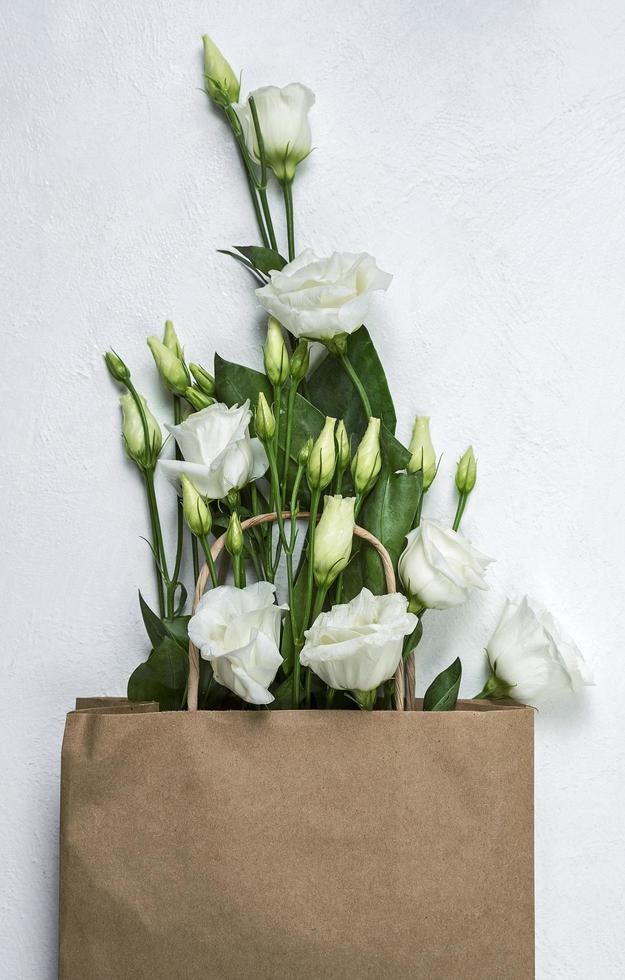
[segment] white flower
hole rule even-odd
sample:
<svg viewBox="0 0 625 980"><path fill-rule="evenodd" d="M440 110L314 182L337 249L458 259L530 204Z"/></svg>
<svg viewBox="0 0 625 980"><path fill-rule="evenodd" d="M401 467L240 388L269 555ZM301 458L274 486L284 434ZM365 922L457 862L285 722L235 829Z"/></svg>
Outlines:
<svg viewBox="0 0 625 980"><path fill-rule="evenodd" d="M398 571L405 589L410 598L427 608L444 609L459 605L467 600L471 587L488 589L483 577L487 567L493 560L480 552L465 538L455 531L445 528L439 521L423 519L419 526L407 535L407 545L399 560Z"/></svg>
<svg viewBox="0 0 625 980"><path fill-rule="evenodd" d="M376 596L364 587L359 595L346 604L336 605L329 612L321 613L306 634L306 642L300 654L300 661L303 666L309 667L330 687L338 690L371 691L393 676L401 658L404 637L412 632L417 624L417 617L407 611L407 598L399 593Z"/></svg>
<svg viewBox="0 0 625 980"><path fill-rule="evenodd" d="M202 597L196 612L190 619L188 627L189 636L204 659L211 662L215 679L245 701L254 704L267 704L275 700L268 689L275 677L282 660L279 648L281 616L284 608L275 605L275 585L262 581L240 589L227 585L212 589Z"/></svg>
<svg viewBox="0 0 625 980"><path fill-rule="evenodd" d="M283 88L268 86L260 88L251 93L255 104L267 162L280 181L292 181L297 165L310 154L312 143L308 114L315 101L315 96L307 87L298 83L292 83ZM248 151L257 162L260 157L259 148L249 102L234 106L241 123Z"/></svg>
<svg viewBox="0 0 625 980"><path fill-rule="evenodd" d="M548 611L525 596L518 601L507 600L501 619L487 647L491 675L481 696L510 696L520 701L533 703L550 695L577 689L583 685L592 684L592 677L577 646L555 621Z"/></svg>
<svg viewBox="0 0 625 980"><path fill-rule="evenodd" d="M191 414L184 422L174 426L167 425L168 430L175 437L185 460L161 460L159 465L166 476L177 486L182 473L186 474L201 496L211 499L222 499L233 489L240 489L263 474L268 466L267 456L259 439L250 438L248 428L251 416L248 400L242 405L229 407L218 402L198 412Z"/></svg>
<svg viewBox="0 0 625 980"><path fill-rule="evenodd" d="M350 334L360 327L367 316L372 291L388 288L392 277L378 268L374 258L367 254L335 253L326 258L319 258L308 248L280 271L271 271L269 284L255 290L261 305L296 337L324 341L341 334Z"/></svg>
<svg viewBox="0 0 625 980"><path fill-rule="evenodd" d="M348 564L351 553L355 520L354 513L356 498L344 498L340 495L325 496L323 512L315 531L314 540L314 577L318 586L327 589Z"/></svg>

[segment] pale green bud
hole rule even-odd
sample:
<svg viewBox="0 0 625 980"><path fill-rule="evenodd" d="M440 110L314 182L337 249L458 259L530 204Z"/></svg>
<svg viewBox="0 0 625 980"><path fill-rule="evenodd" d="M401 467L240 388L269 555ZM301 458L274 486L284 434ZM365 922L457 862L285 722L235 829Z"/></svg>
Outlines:
<svg viewBox="0 0 625 980"><path fill-rule="evenodd" d="M206 536L211 532L212 520L210 510L205 500L199 493L186 474L182 474L180 478L182 489L184 517L189 528L193 534L201 538Z"/></svg>
<svg viewBox="0 0 625 980"><path fill-rule="evenodd" d="M313 568L315 581L319 588L327 589L348 563L351 553L355 520L354 516L355 498L344 498L337 494L336 496L325 496L323 512L315 531Z"/></svg>
<svg viewBox="0 0 625 980"><path fill-rule="evenodd" d="M164 345L181 360L183 360L183 352L174 328L173 322L168 319L165 323L163 341Z"/></svg>
<svg viewBox="0 0 625 980"><path fill-rule="evenodd" d="M477 465L472 446L470 446L460 460L458 464L455 480L457 490L461 494L469 494L475 486Z"/></svg>
<svg viewBox="0 0 625 980"><path fill-rule="evenodd" d="M306 442L302 447L299 452L298 457L298 464L303 467L307 464L313 445L313 438L309 437Z"/></svg>
<svg viewBox="0 0 625 980"><path fill-rule="evenodd" d="M197 387L188 386L185 390L184 395L185 398L196 411L200 411L215 403L215 399L207 395Z"/></svg>
<svg viewBox="0 0 625 980"><path fill-rule="evenodd" d="M354 485L357 494L363 494L371 490L380 473L381 467L380 428L380 419L372 417L369 421L367 428L352 461L351 468Z"/></svg>
<svg viewBox="0 0 625 980"><path fill-rule="evenodd" d="M336 466L336 450L334 434L336 419L327 416L324 426L319 436L313 445L307 463L307 478L310 489L323 490L328 486L332 479Z"/></svg>
<svg viewBox="0 0 625 980"><path fill-rule="evenodd" d="M120 383L125 384L130 380L131 375L129 370L125 364L115 352L110 351L105 354L105 361L108 369L113 378Z"/></svg>
<svg viewBox="0 0 625 980"><path fill-rule="evenodd" d="M232 103L238 102L240 93L240 83L233 70L220 51L208 35L203 35L205 85L207 93L217 104L225 107Z"/></svg>
<svg viewBox="0 0 625 980"><path fill-rule="evenodd" d="M309 368L310 360L309 343L305 340L300 340L295 349L292 356L290 366L290 374L291 378L296 384L303 380L308 372Z"/></svg>
<svg viewBox="0 0 625 980"><path fill-rule="evenodd" d="M215 392L215 380L213 376L201 366L193 363L189 364L189 369L198 387L208 396L213 396Z"/></svg>
<svg viewBox="0 0 625 980"><path fill-rule="evenodd" d="M268 321L267 337L263 349L265 372L270 382L274 385L283 385L289 375L289 359L281 325L274 317L270 317Z"/></svg>
<svg viewBox="0 0 625 980"><path fill-rule="evenodd" d="M427 416L417 416L414 423L413 432L409 448L411 459L407 467L409 474L422 471L423 491L427 490L435 478L437 464L435 451L431 440L429 424L431 419Z"/></svg>
<svg viewBox="0 0 625 980"><path fill-rule="evenodd" d="M231 515L225 539L225 545L228 552L234 557L240 555L243 549L244 543L244 538L240 520L237 512L235 510Z"/></svg>
<svg viewBox="0 0 625 980"><path fill-rule="evenodd" d="M338 453L338 466L341 471L344 471L350 463L350 443L346 428L343 420L339 420L335 433Z"/></svg>
<svg viewBox="0 0 625 980"><path fill-rule="evenodd" d="M175 394L184 395L189 383L188 376L183 363L170 349L155 336L151 336L146 340L154 358L156 366L162 381L169 390Z"/></svg>
<svg viewBox="0 0 625 980"><path fill-rule="evenodd" d="M254 421L256 433L258 437L261 441L266 443L272 439L275 433L276 427L276 423L272 408L269 405L263 391L259 395Z"/></svg>
<svg viewBox="0 0 625 980"><path fill-rule="evenodd" d="M129 457L135 461L139 467L145 470L153 470L162 446L162 436L160 426L149 410L145 398L139 395L147 426L147 439L140 411L132 394L126 393L120 397L120 403L122 414L122 436L125 449Z"/></svg>

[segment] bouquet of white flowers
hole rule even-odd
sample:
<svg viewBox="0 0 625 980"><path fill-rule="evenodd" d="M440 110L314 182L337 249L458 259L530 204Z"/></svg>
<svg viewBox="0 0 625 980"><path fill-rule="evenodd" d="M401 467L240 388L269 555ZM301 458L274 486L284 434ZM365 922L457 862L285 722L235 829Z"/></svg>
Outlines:
<svg viewBox="0 0 625 980"><path fill-rule="evenodd" d="M132 701L158 701L162 709L242 707L242 703L280 708L325 707L375 709L414 705L414 653L427 609L447 609L465 602L473 588L485 589L489 559L461 534L461 519L476 483L477 463L471 446L461 457L456 471L457 509L450 526L424 516L424 504L438 473L428 416L417 415L408 447L398 439L395 408L375 345L364 324L374 292L388 289L391 279L370 255L336 252L326 258L296 247L293 186L299 167L311 151L310 111L315 97L303 84L260 88L240 102L240 82L211 39L204 37L206 92L225 117L240 154L257 225L258 243L226 250L255 282L257 299L268 315L263 372L216 357L213 371L187 360L172 322L166 321L163 339L147 338L160 378L172 397L172 420L164 424L175 444L174 458L162 458L163 434L123 360L113 350L105 356L110 373L127 391L121 396L123 445L145 477L159 609L155 613L141 596L141 609L153 650L131 675L127 693ZM558 688L573 688L587 679L580 653L570 640L561 640L552 620L524 599L507 607L487 650L491 673L478 697L536 699ZM177 491L177 540L170 558L165 543L153 477L159 467ZM458 659L433 680L424 697L424 710L453 710L460 686L461 664ZM270 179L279 182L284 197L286 242L278 242L267 191ZM187 593L182 574L184 549L190 541L197 594L190 618L185 612ZM219 558L224 545L232 560L232 585ZM283 586L285 603L276 602L277 582ZM200 554L207 564L200 576Z"/></svg>

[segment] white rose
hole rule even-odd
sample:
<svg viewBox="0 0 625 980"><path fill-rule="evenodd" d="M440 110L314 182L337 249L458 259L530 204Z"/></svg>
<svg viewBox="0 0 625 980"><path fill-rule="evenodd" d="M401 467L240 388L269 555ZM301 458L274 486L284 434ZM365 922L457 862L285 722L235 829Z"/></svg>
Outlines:
<svg viewBox="0 0 625 980"><path fill-rule="evenodd" d="M166 426L180 447L185 460L161 460L159 465L163 472L175 485L179 484L181 474L186 474L201 495L214 500L223 498L233 489L239 489L264 474L268 466L267 456L260 440L250 437L248 428L251 417L248 400L242 405L229 407L220 403L215 403L200 411L192 414L180 425Z"/></svg>
<svg viewBox="0 0 625 980"><path fill-rule="evenodd" d="M190 638L204 659L211 662L215 679L245 701L254 704L268 704L275 699L268 689L275 677L282 660L279 648L281 616L284 608L275 605L275 585L262 581L240 589L226 585L211 590L202 597L196 612L189 621L188 630Z"/></svg>
<svg viewBox="0 0 625 980"><path fill-rule="evenodd" d="M267 162L280 181L292 181L297 165L309 155L312 147L312 139L308 114L315 101L314 93L301 83L292 83L282 88L271 86L262 87L251 93L255 104ZM252 157L258 162L260 157L258 142L249 103L233 106L241 123L247 148Z"/></svg>
<svg viewBox="0 0 625 980"><path fill-rule="evenodd" d="M333 253L329 258L319 258L308 248L280 271L271 271L269 284L255 290L261 305L296 337L314 340L328 340L340 334L350 334L360 327L366 318L373 290L388 289L392 276L378 269L374 258L367 254Z"/></svg>
<svg viewBox="0 0 625 980"><path fill-rule="evenodd" d="M439 521L423 519L419 526L407 535L407 545L399 560L398 569L402 583L409 597L426 608L445 609L459 605L467 600L471 587L488 589L483 577L487 568L493 560L480 552L466 539L456 532L446 528Z"/></svg>
<svg viewBox="0 0 625 980"><path fill-rule="evenodd" d="M592 684L591 675L577 646L555 621L549 612L526 596L517 601L507 600L501 619L487 647L487 653L491 669L491 675L479 697L495 697L510 696L520 701L533 703L549 696L577 689L584 684Z"/></svg>
<svg viewBox="0 0 625 980"><path fill-rule="evenodd" d="M321 613L306 634L306 642L300 654L300 664L311 669L331 688L359 692L375 691L378 686L393 676L401 658L404 637L412 632L417 624L417 617L407 611L407 598L399 593L376 596L364 587L359 595L346 604L336 605L329 612Z"/></svg>

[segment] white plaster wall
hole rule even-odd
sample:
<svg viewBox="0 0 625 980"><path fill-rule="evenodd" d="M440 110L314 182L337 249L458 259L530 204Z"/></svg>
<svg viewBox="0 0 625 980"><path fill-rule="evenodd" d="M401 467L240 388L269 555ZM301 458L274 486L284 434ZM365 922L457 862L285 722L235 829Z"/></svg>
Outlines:
<svg viewBox="0 0 625 980"><path fill-rule="evenodd" d="M370 325L386 363L406 437L414 411L429 412L443 465L428 505L430 514L451 515L453 462L471 440L479 455L479 483L463 527L484 550L498 558L490 591L456 612L428 616L419 685L459 653L465 664L464 694L475 694L482 678L482 652L507 591L528 590L554 609L594 664L597 686L584 698L536 718L537 965L539 978L609 979L625 975L623 924L624 703L625 345L625 8L620 0L420 0L202 3L155 0L1 0L0 9L2 284L2 507L0 536L2 613L0 851L2 976L10 980L49 980L55 976L58 766L64 714L77 694L122 694L127 674L146 650L135 590L152 588L142 495L136 474L121 453L115 392L100 357L110 343L125 354L144 392L163 409L143 339L171 316L193 357L206 362L214 351L257 364L261 322L245 276L215 248L253 240L254 229L233 147L201 91L199 34L210 30L243 73L246 86L304 80L318 95L313 120L315 150L295 187L298 241L319 249L368 249L396 277L389 294L377 301Z"/></svg>

